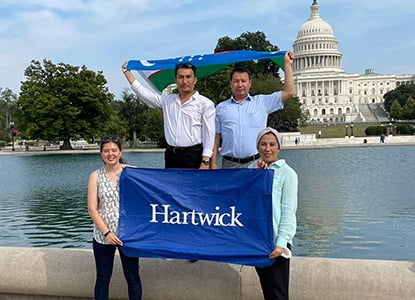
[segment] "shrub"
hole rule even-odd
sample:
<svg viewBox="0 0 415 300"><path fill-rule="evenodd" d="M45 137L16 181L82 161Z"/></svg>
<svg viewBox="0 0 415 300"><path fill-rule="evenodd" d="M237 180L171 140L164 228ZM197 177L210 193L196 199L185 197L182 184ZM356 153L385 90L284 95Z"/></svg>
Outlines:
<svg viewBox="0 0 415 300"><path fill-rule="evenodd" d="M365 134L368 136L378 136L382 134L385 129L381 126L368 126L365 130Z"/></svg>
<svg viewBox="0 0 415 300"><path fill-rule="evenodd" d="M415 132L415 128L413 126L409 125L405 124L407 125L397 125L396 127L396 131L398 134L405 135L413 135Z"/></svg>

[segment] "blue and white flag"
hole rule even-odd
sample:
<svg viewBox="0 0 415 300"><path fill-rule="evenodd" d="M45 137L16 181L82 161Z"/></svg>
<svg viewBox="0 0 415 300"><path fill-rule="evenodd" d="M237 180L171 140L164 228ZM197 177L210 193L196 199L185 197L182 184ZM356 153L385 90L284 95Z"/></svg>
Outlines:
<svg viewBox="0 0 415 300"><path fill-rule="evenodd" d="M223 69L232 63L251 61L256 61L265 59L269 59L281 68L284 69L284 56L287 51L277 51L273 52L267 51L237 50L232 50L230 51L220 52L209 54L198 54L165 59L149 60L142 59L138 60L131 60L128 62L127 69L138 71L143 80L156 92L160 92L170 84L174 83L174 72L176 64L185 63L190 63L197 67L197 71L196 75L199 79L219 71Z"/></svg>
<svg viewBox="0 0 415 300"><path fill-rule="evenodd" d="M273 250L272 201L273 170L251 169L194 170L190 169L145 169L126 167L120 178L120 207L119 236L123 243L122 250L127 256L140 257L190 259L215 261L263 267L274 263L268 257Z"/></svg>

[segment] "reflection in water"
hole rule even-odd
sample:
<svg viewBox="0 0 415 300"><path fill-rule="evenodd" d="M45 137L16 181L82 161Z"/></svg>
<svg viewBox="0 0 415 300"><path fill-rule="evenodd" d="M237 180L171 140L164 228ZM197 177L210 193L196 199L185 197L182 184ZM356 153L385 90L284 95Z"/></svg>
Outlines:
<svg viewBox="0 0 415 300"><path fill-rule="evenodd" d="M62 248L68 247L68 241L70 241L70 247L83 247L90 240L89 236L92 229L91 222L88 218L86 200L86 189L84 187L80 189L43 189L29 193L30 200L27 215L27 226L34 229L27 233L32 245L41 247L52 246Z"/></svg>
<svg viewBox="0 0 415 300"><path fill-rule="evenodd" d="M415 197L412 190L415 183L415 178L412 174L415 159L413 146L386 146L307 150L283 150L281 156L297 171L299 178L298 226L294 246L294 254L302 256L415 260L415 236L412 232L415 227ZM86 197L88 176L94 170L102 166L99 154L72 154L16 156L0 156L0 246L66 247L91 248L92 223L87 213ZM163 168L163 153L129 153L123 153L129 164L141 167Z"/></svg>
<svg viewBox="0 0 415 300"><path fill-rule="evenodd" d="M415 159L413 146L403 146L401 147L367 147L290 151L283 151L282 153L299 175L299 185L298 230L295 242L295 251L296 255L355 258L399 259L414 260L415 254L410 249L415 246L415 236L411 233L415 223L415 196L411 190L415 183L415 179L412 175Z"/></svg>
<svg viewBox="0 0 415 300"><path fill-rule="evenodd" d="M0 204L2 208L0 212L0 246L25 246L66 248L71 247L83 248L91 246L92 234L92 223L87 212L87 183L90 173L103 165L99 154L51 154L49 155L13 156L0 157L1 166L0 171ZM145 167L161 167L160 153L125 153L124 156L129 164Z"/></svg>

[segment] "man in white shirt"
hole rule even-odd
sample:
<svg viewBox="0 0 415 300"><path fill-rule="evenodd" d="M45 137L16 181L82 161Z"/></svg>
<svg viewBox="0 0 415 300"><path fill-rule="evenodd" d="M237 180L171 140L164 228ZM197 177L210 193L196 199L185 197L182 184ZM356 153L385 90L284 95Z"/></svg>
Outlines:
<svg viewBox="0 0 415 300"><path fill-rule="evenodd" d="M175 69L175 81L179 94L174 94L162 95L154 92L142 86L127 67L127 61L122 66L122 70L135 93L139 96L140 101L152 106L161 107L163 112L164 126L164 132L167 144L165 155L165 168L177 168L208 169L210 164L210 159L212 154L215 136L215 110L214 103L209 99L201 95L194 89L197 81L196 74L196 67L190 63L178 64Z"/></svg>

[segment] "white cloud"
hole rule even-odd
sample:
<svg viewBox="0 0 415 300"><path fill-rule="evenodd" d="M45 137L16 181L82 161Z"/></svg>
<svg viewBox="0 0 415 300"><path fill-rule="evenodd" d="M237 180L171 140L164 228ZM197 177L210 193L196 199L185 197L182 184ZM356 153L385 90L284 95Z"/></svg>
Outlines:
<svg viewBox="0 0 415 300"><path fill-rule="evenodd" d="M272 43L283 49L291 49L299 28L309 17L312 0L281 1L275 0L213 0L209 1L189 0L68 0L64 1L48 0L28 0L24 1L2 0L0 4L0 87L10 87L17 93L25 69L32 59L49 59L56 63L62 62L77 65L84 65L96 71L103 70L110 88L118 96L127 84L119 69L124 59L153 59L212 52L219 38L225 36L234 38L247 31L262 31ZM344 58L344 67L347 72L360 72L366 67L375 67L389 73L400 66L411 65L414 42L413 36L415 1L395 0L364 1L360 0L335 0L327 1L319 0L321 17L332 26L339 41L339 46Z"/></svg>

